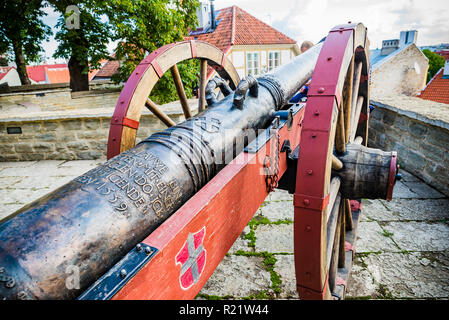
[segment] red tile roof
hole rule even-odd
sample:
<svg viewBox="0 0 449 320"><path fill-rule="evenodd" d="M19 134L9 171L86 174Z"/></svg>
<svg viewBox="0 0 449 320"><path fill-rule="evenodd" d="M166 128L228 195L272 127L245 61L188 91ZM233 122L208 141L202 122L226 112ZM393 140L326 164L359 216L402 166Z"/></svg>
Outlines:
<svg viewBox="0 0 449 320"><path fill-rule="evenodd" d="M31 66L27 66L26 68L28 76L30 79L36 82L45 82L46 80L45 71L46 69L59 68L67 68L67 64L59 64L47 65L43 65Z"/></svg>
<svg viewBox="0 0 449 320"><path fill-rule="evenodd" d="M96 73L95 74L93 78L109 78L113 75L118 72L119 65L119 61L115 60L110 60L105 63L100 70Z"/></svg>
<svg viewBox="0 0 449 320"><path fill-rule="evenodd" d="M70 78L69 69L66 67L62 68L45 68L45 71L47 74L48 83L68 83L70 82Z"/></svg>
<svg viewBox="0 0 449 320"><path fill-rule="evenodd" d="M428 84L419 96L420 98L433 101L442 103L449 104L449 79L443 79L443 72L444 68L441 68L440 70Z"/></svg>
<svg viewBox="0 0 449 320"><path fill-rule="evenodd" d="M436 51L435 53L441 56L446 60L449 60L449 50L444 50L442 51Z"/></svg>
<svg viewBox="0 0 449 320"><path fill-rule="evenodd" d="M288 37L282 33L261 21L235 5L231 7L216 11L216 19L218 24L216 28L213 32L207 33L191 32L190 36L186 37L186 40L196 39L208 42L214 45L225 53L231 45L255 45L278 44L296 44L296 41Z"/></svg>
<svg viewBox="0 0 449 320"><path fill-rule="evenodd" d="M11 69L16 69L13 67L0 67L0 80L4 78Z"/></svg>

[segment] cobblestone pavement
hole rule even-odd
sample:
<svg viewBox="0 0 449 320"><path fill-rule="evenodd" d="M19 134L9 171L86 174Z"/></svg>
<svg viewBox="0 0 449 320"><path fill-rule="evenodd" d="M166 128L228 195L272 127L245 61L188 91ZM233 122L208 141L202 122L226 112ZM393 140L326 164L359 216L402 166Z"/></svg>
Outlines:
<svg viewBox="0 0 449 320"><path fill-rule="evenodd" d="M363 200L362 212L357 239L355 260L348 283L346 299L449 299L449 199L414 176L403 171L403 180L396 185L393 201L389 202L382 200ZM293 211L292 196L286 192L279 190L269 195L199 294L197 299L216 299L220 298L239 299L298 299L295 284L293 245ZM83 161L0 162L0 220L26 204L44 195L103 162L105 160L87 160Z"/></svg>

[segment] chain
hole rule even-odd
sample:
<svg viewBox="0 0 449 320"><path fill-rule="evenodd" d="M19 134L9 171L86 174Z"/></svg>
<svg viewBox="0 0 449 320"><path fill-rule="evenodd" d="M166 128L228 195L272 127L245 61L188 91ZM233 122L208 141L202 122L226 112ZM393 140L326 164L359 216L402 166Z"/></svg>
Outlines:
<svg viewBox="0 0 449 320"><path fill-rule="evenodd" d="M276 129L275 132L276 146L274 158L274 170L272 167L271 161L271 157L267 154L264 160L264 164L263 164L266 177L265 179L266 183L267 191L269 193L275 189L278 185L279 177L278 175L279 171L279 155L280 139L279 130Z"/></svg>

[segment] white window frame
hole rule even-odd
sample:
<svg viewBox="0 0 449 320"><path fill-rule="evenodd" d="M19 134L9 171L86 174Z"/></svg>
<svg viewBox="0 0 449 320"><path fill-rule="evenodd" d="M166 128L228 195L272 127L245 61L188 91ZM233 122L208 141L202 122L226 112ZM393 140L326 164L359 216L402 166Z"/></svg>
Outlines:
<svg viewBox="0 0 449 320"><path fill-rule="evenodd" d="M260 52L255 51L257 52L246 52L246 74L249 75L255 76L260 74Z"/></svg>
<svg viewBox="0 0 449 320"><path fill-rule="evenodd" d="M269 72L270 71L275 68L281 65L281 51L269 51L268 54L268 64L267 68ZM276 57L276 53L277 55L277 60Z"/></svg>

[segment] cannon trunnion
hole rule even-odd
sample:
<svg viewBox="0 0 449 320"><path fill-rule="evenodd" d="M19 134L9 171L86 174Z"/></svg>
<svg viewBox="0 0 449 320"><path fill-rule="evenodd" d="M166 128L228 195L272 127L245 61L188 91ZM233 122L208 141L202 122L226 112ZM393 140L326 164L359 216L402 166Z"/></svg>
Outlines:
<svg viewBox="0 0 449 320"><path fill-rule="evenodd" d="M0 298L16 299L191 299L197 294L270 191L277 187L294 192L295 220L295 265L297 286L301 299L344 298L345 280L351 268L353 251L345 249L355 245L359 210L350 210L362 198L390 198L397 175L396 153L372 149L366 147L369 112L369 65L366 29L361 23L335 27L325 40L291 62L257 78L249 78L235 86L236 73L228 60L201 51L211 45L189 41L167 46L146 58L131 76L121 94L112 120L108 150L109 160L51 193L19 210L0 224L0 266L7 285L0 286ZM227 80L234 92L222 81L217 81L225 87L223 100L212 99L213 90L207 91L209 107L193 117L182 100L186 121L175 125L147 97L156 80L169 68L176 76L176 59L164 65L162 58L167 59L167 52L188 49L187 60L201 55L202 71L206 62L213 66L222 65L219 74ZM169 128L151 136L134 146L142 104L146 104ZM313 75L307 104L288 105L288 101ZM203 76L201 98L206 99L206 87ZM177 91L183 90L179 81Z"/></svg>

